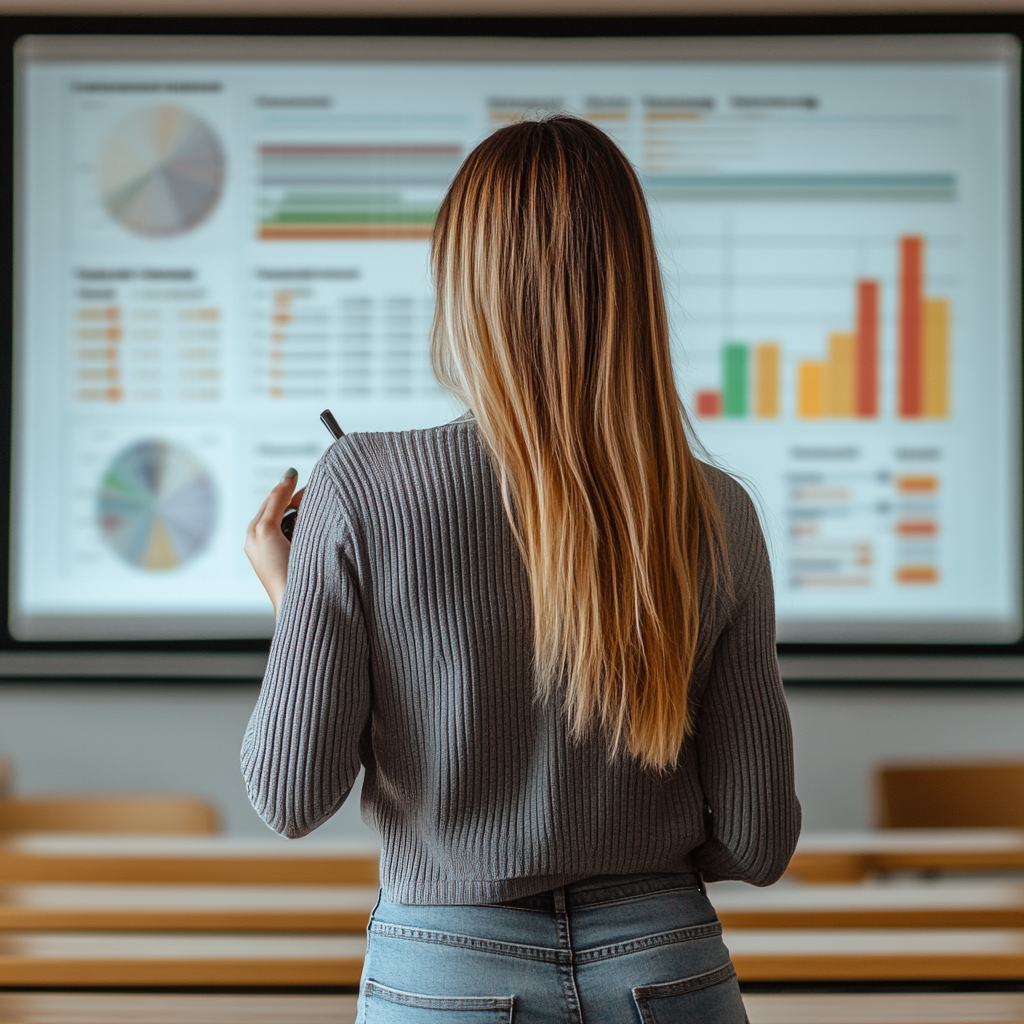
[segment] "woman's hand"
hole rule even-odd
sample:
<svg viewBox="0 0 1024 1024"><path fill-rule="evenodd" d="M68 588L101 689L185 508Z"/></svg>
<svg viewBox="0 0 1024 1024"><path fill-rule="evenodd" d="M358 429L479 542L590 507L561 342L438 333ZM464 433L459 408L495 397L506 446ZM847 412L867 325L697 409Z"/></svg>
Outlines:
<svg viewBox="0 0 1024 1024"><path fill-rule="evenodd" d="M295 493L297 470L289 469L280 482L270 493L247 528L245 552L257 575L271 599L276 616L286 586L288 565L291 543L281 531L281 521L284 514L289 508L299 508L304 488Z"/></svg>

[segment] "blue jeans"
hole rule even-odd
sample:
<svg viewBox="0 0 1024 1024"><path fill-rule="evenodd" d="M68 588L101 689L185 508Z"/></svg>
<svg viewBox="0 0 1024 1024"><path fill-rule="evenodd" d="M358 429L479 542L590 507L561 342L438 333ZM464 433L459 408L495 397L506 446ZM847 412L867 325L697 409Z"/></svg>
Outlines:
<svg viewBox="0 0 1024 1024"><path fill-rule="evenodd" d="M413 906L379 902L371 918L356 1024L438 1024L443 1012L457 1012L452 1024L651 1024L745 1024L746 1017L738 985L715 912L694 874L597 877L519 900L487 906Z"/></svg>

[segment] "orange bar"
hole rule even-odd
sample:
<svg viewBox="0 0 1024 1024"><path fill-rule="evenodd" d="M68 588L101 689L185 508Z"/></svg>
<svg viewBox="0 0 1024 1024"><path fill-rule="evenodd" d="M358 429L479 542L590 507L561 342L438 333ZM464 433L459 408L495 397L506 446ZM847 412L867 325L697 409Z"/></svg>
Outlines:
<svg viewBox="0 0 1024 1024"><path fill-rule="evenodd" d="M908 519L897 522L895 529L898 536L915 538L932 537L938 534L939 530L938 524L935 520L927 519Z"/></svg>
<svg viewBox="0 0 1024 1024"><path fill-rule="evenodd" d="M755 415L760 418L777 418L780 414L781 356L781 346L776 343L761 343L754 348L754 383Z"/></svg>
<svg viewBox="0 0 1024 1024"><path fill-rule="evenodd" d="M923 411L923 322L924 240L919 236L904 236L900 240L898 351L898 399L897 406L899 417L919 418Z"/></svg>
<svg viewBox="0 0 1024 1024"><path fill-rule="evenodd" d="M825 416L825 363L815 361L801 361L797 367L797 415L801 418L819 418Z"/></svg>
<svg viewBox="0 0 1024 1024"><path fill-rule="evenodd" d="M825 413L830 416L844 418L854 416L856 397L856 361L855 334L847 332L833 332L829 336L828 358L825 371Z"/></svg>
<svg viewBox="0 0 1024 1024"><path fill-rule="evenodd" d="M904 565L898 567L895 572L896 582L904 584L933 584L939 581L939 572L937 567L932 565Z"/></svg>
<svg viewBox="0 0 1024 1024"><path fill-rule="evenodd" d="M923 382L923 415L930 418L945 418L948 414L949 350L949 301L943 298L926 298L924 309Z"/></svg>
<svg viewBox="0 0 1024 1024"><path fill-rule="evenodd" d="M857 285L856 338L856 392L855 413L856 417L876 417L879 411L878 394L880 295L879 283L874 280L860 280Z"/></svg>
<svg viewBox="0 0 1024 1024"><path fill-rule="evenodd" d="M939 480L936 475L905 475L896 478L895 484L896 488L900 493L919 494L932 494L937 492L939 488Z"/></svg>

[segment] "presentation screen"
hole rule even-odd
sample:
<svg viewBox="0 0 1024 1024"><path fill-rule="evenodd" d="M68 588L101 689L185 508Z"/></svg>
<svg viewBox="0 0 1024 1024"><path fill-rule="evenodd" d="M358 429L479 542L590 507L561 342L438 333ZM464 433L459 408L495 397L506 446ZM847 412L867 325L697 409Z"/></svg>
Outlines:
<svg viewBox="0 0 1024 1024"><path fill-rule="evenodd" d="M427 340L434 305L427 263L432 222L447 185L473 145L506 123L564 110L588 119L613 136L638 170L651 206L666 289L680 395L707 457L745 483L758 505L773 560L780 638L783 642L1010 643L1021 635L1018 40L1006 35L774 39L488 39L25 36L17 45L16 322L10 633L19 640L261 638L272 632L271 606L242 553L245 526L268 491L292 465L304 480L331 439L317 418L330 407L346 432L428 428L462 414L431 376Z"/></svg>

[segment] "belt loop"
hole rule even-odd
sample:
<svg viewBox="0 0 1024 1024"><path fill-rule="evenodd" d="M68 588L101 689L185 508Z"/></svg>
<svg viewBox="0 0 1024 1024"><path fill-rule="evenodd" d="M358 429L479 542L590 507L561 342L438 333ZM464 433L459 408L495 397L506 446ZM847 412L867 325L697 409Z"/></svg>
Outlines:
<svg viewBox="0 0 1024 1024"><path fill-rule="evenodd" d="M706 885L703 879L702 872L696 872L696 876L698 883L697 887L702 896L707 897L707 892Z"/></svg>
<svg viewBox="0 0 1024 1024"><path fill-rule="evenodd" d="M556 914L563 915L566 911L566 893L564 885L553 889L554 905Z"/></svg>

